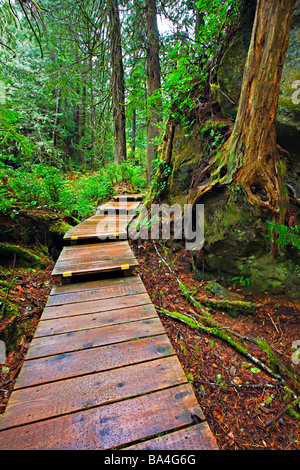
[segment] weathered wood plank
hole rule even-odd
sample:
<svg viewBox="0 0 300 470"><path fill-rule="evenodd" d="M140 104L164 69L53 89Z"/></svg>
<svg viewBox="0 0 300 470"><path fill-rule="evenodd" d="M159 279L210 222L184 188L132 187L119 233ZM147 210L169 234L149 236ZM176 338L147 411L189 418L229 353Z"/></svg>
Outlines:
<svg viewBox="0 0 300 470"><path fill-rule="evenodd" d="M107 242L100 242L99 244L84 244L73 246L66 246L62 249L67 253L73 251L75 247L78 252L83 252L87 250L91 249L91 246L97 247L97 245L99 245L99 249L105 250L108 247L113 243L109 241ZM113 242L114 246L118 247L121 246L127 246L129 241L125 240L114 240Z"/></svg>
<svg viewBox="0 0 300 470"><path fill-rule="evenodd" d="M124 367L119 369L83 376L43 385L36 387L13 391L4 418L0 423L0 430L49 418L97 406L170 387L188 382L176 356L165 358Z"/></svg>
<svg viewBox="0 0 300 470"><path fill-rule="evenodd" d="M151 440L144 441L135 445L124 448L122 450L172 450L176 451L185 450L219 450L217 443L207 423L203 422L174 432L169 433Z"/></svg>
<svg viewBox="0 0 300 470"><path fill-rule="evenodd" d="M139 207L140 203L140 201L134 201L118 200L120 201L109 202L102 205L98 206L97 210L104 210L102 211L113 209L121 209L134 210Z"/></svg>
<svg viewBox="0 0 300 470"><path fill-rule="evenodd" d="M147 293L143 294L137 294L130 296L124 296L120 297L89 301L63 305L54 307L46 307L41 317L44 319L60 318L68 316L82 315L90 313L104 312L106 311L126 308L149 304L151 301Z"/></svg>
<svg viewBox="0 0 300 470"><path fill-rule="evenodd" d="M31 386L101 371L122 367L127 365L173 355L174 351L166 335L159 335L159 336L136 340L72 352L59 354L39 359L25 360L15 385L15 390Z"/></svg>
<svg viewBox="0 0 300 470"><path fill-rule="evenodd" d="M132 200L136 201L140 201L143 199L144 195L143 193L137 193L137 194L119 195L114 196L113 199L113 200L118 201L132 201Z"/></svg>
<svg viewBox="0 0 300 470"><path fill-rule="evenodd" d="M61 264L69 262L73 260L80 263L86 263L99 260L108 259L114 259L117 257L122 257L127 256L132 257L134 256L129 246L124 246L104 249L99 249L98 245L94 250L92 245L90 249L87 249L83 252L77 252L76 248L72 246L73 250L67 251L63 250L57 261L57 264Z"/></svg>
<svg viewBox="0 0 300 470"><path fill-rule="evenodd" d="M202 415L201 411L190 386L186 384L115 403L69 414L67 415L35 423L9 429L0 433L0 448L4 450L26 449L63 450L101 450L110 449L161 433L192 424L192 415Z"/></svg>
<svg viewBox="0 0 300 470"><path fill-rule="evenodd" d="M69 264L66 268L58 263L55 266L51 274L53 277L69 275L67 276L74 276L84 274L91 274L99 272L105 272L124 269L128 269L132 267L138 266L138 262L134 256L125 255L124 257L121 257L116 260L112 259L110 261L109 259L99 260L98 262L84 263L77 263ZM128 268L124 267L128 266Z"/></svg>
<svg viewBox="0 0 300 470"><path fill-rule="evenodd" d="M115 324L119 324L157 317L156 311L152 304L149 304L140 306L114 310L110 310L98 313L87 314L46 320L41 319L35 334L35 338L38 337L57 334L70 332L111 325Z"/></svg>
<svg viewBox="0 0 300 470"><path fill-rule="evenodd" d="M78 233L67 233L64 235L64 239L67 240L85 240L94 239L98 242L102 240L104 241L107 240L118 240L116 239L126 240L127 238L127 231L119 228L115 231L102 232L100 233L93 231L85 233L80 232Z"/></svg>
<svg viewBox="0 0 300 470"><path fill-rule="evenodd" d="M87 349L117 343L134 339L157 335L166 333L158 317L156 318L130 323L89 329L87 330L71 332L43 337L33 339L26 357L27 360L41 357L75 351L83 349Z"/></svg>
<svg viewBox="0 0 300 470"><path fill-rule="evenodd" d="M125 278L118 277L109 279L104 279L92 281L88 281L67 285L57 285L52 288L50 295L53 296L68 293L73 293L86 291L98 289L102 290L107 288L127 285L138 284L142 282L139 275L132 275L132 276Z"/></svg>
<svg viewBox="0 0 300 470"><path fill-rule="evenodd" d="M56 263L58 267L62 267L71 265L75 263L79 265L84 265L107 261L107 262L121 260L125 258L126 259L134 258L133 254L127 250L121 249L123 250L118 253L109 252L105 257L105 253L91 253L83 257L76 257L75 255L71 254L67 257L60 258Z"/></svg>
<svg viewBox="0 0 300 470"><path fill-rule="evenodd" d="M50 295L47 302L46 307L55 306L88 301L97 300L114 297L118 297L122 296L146 293L146 290L142 282L139 283L126 285L108 287L104 288L93 289L77 292L64 293L57 295Z"/></svg>

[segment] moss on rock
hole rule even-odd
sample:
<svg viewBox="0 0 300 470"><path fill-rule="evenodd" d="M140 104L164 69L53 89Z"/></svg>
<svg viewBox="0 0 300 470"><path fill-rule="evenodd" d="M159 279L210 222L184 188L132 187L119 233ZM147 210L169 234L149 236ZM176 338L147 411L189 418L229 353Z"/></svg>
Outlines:
<svg viewBox="0 0 300 470"><path fill-rule="evenodd" d="M42 267L46 267L49 261L43 257L41 257L35 253L31 250L23 248L17 245L11 245L7 243L0 243L0 250L1 264L6 264L14 261L15 258L16 264L21 267L27 267L31 266Z"/></svg>

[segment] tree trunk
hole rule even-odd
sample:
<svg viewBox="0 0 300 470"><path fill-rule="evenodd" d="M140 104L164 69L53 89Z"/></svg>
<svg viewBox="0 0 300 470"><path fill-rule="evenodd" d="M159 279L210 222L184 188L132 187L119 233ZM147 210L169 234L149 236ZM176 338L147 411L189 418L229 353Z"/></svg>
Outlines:
<svg viewBox="0 0 300 470"><path fill-rule="evenodd" d="M204 13L200 11L196 4L197 3L196 0L194 4L195 18L195 40L197 43L199 33L201 29L204 25Z"/></svg>
<svg viewBox="0 0 300 470"><path fill-rule="evenodd" d="M159 33L157 25L157 17L156 0L145 0L146 16L147 42L147 75L148 99L157 90L161 88L161 74L159 54ZM153 162L157 157L157 146L153 140L161 133L157 125L161 119L159 111L159 104L153 108L148 108L147 125L147 178L149 184L153 171Z"/></svg>
<svg viewBox="0 0 300 470"><path fill-rule="evenodd" d="M87 90L86 81L87 83L86 76L86 72L84 72L83 75L82 95L82 101L80 119L80 138L84 138L85 137L86 119L86 106Z"/></svg>
<svg viewBox="0 0 300 470"><path fill-rule="evenodd" d="M209 184L197 190L192 197L194 203L215 184L229 184L233 182L239 182L245 189L251 203L271 210L278 222L282 223L287 205L287 198L284 192L277 145L276 140L276 118L282 71L288 45L291 20L296 0L258 0L252 34L251 42L246 63L238 111L233 131L229 139L211 167L215 167Z"/></svg>
<svg viewBox="0 0 300 470"><path fill-rule="evenodd" d="M90 166L91 170L93 170L94 164L94 158L95 136L95 111L94 98L93 77L93 70L92 55L90 55L90 126L91 130L90 134L91 144L91 161Z"/></svg>
<svg viewBox="0 0 300 470"><path fill-rule="evenodd" d="M133 109L132 122L132 138L131 149L133 156L134 157L135 157L136 141L136 109Z"/></svg>
<svg viewBox="0 0 300 470"><path fill-rule="evenodd" d="M279 219L284 217L286 198L284 194L276 137L276 119L281 78L289 39L289 34L292 15L296 0L258 0L251 41L244 73L243 83L237 116L232 134L226 147L228 158L228 168L223 169L229 176L236 172L234 178L241 182L247 193L250 201L257 205L270 209Z"/></svg>
<svg viewBox="0 0 300 470"><path fill-rule="evenodd" d="M118 4L117 0L109 0L108 5L109 10L110 32L111 61L112 69L112 92L113 114L114 142L114 158L117 164L120 164L123 159L126 159L126 136L125 127L126 123L125 112L125 98L124 75L122 54L121 41L121 29L119 15Z"/></svg>
<svg viewBox="0 0 300 470"><path fill-rule="evenodd" d="M53 143L54 147L57 147L59 132L58 128L60 123L61 101L61 87L59 87L58 86L56 100L57 98L56 107L55 120L54 124L53 135Z"/></svg>

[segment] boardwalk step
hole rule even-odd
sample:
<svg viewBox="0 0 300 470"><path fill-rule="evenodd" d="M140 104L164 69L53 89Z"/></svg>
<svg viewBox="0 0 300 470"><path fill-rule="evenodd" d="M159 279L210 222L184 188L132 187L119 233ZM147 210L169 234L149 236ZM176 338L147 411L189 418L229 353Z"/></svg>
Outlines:
<svg viewBox="0 0 300 470"><path fill-rule="evenodd" d="M77 246L71 247L64 247L52 272L53 277L69 278L74 276L99 273L115 271L125 271L139 265L133 254L128 244L128 243L115 245L112 241L111 243L86 245L84 248L80 247L79 250Z"/></svg>
<svg viewBox="0 0 300 470"><path fill-rule="evenodd" d="M53 287L3 417L0 422L0 449L20 450L27 449L71 450L142 449L171 449L180 450L217 449L217 445L180 363L141 279L130 271L138 264L126 240L92 243L98 222L103 220L103 216L93 216L67 233L67 237L82 237L81 244L64 247L51 275L65 279L74 279L74 283L58 285ZM128 215L108 215L106 220L117 222L126 231ZM89 280L90 273L98 275L105 273L106 279ZM120 274L127 270L132 274L126 278ZM110 272L117 273L117 277L108 278ZM83 275L85 282L77 282ZM85 237L91 243L84 243Z"/></svg>
<svg viewBox="0 0 300 470"><path fill-rule="evenodd" d="M140 205L140 202L136 201L125 201L119 200L121 201L110 202L106 204L104 204L98 207L96 213L98 215L104 215L105 213L110 214L115 214L113 215L120 214L124 215L128 214L132 216L135 215L135 211L137 210Z"/></svg>
<svg viewBox="0 0 300 470"><path fill-rule="evenodd" d="M113 200L116 201L142 201L144 196L142 193L138 193L138 194L117 195L113 197Z"/></svg>

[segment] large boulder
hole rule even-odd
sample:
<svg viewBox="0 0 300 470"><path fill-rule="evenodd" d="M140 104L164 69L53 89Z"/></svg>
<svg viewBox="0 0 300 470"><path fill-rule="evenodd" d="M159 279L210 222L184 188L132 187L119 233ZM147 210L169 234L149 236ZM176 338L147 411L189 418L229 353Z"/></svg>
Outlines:
<svg viewBox="0 0 300 470"><path fill-rule="evenodd" d="M204 273L206 279L215 278L232 284L234 278L239 278L247 281L251 290L259 292L283 288L296 294L300 274L299 251L291 246L283 247L278 257L273 260L271 242L268 236L268 222L270 214L263 212L250 204L246 193L243 188L233 187L217 188L205 195L200 202L204 204L205 223L204 262Z"/></svg>

